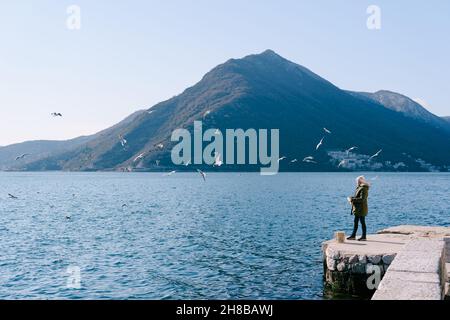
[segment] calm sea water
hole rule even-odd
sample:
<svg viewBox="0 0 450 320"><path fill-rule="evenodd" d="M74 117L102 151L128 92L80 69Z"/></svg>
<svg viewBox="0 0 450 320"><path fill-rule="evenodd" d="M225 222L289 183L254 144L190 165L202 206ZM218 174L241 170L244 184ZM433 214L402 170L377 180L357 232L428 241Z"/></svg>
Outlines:
<svg viewBox="0 0 450 320"><path fill-rule="evenodd" d="M269 177L251 173L209 174L206 184L197 173L178 173L166 178L160 174L72 173L0 173L0 299L239 299L322 299L322 268L320 244L339 229L350 231L352 222L345 196L353 194L355 174L329 173L281 174ZM450 225L450 174L374 174L365 175L375 179L370 194L369 232L397 224ZM81 289L67 287L70 274L66 270L77 266L81 273ZM7 193L19 196L17 200L9 199Z"/></svg>

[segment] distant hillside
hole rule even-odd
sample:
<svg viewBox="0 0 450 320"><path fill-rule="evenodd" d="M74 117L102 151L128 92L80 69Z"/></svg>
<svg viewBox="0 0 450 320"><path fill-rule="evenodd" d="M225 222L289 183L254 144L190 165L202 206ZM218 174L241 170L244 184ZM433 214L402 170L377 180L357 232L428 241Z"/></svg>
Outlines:
<svg viewBox="0 0 450 320"><path fill-rule="evenodd" d="M55 159L65 154L84 149L90 141L106 136L110 136L120 131L124 126L128 126L138 116L146 112L141 110L131 115L116 125L91 136L85 136L69 140L61 141L29 141L2 147L0 147L0 170L26 170L30 167L34 167L36 163L41 163L40 160L45 163L49 162L53 158ZM60 170L60 165L56 164L52 167L45 168L49 170ZM28 154L25 158L15 161L16 157L24 154Z"/></svg>
<svg viewBox="0 0 450 320"><path fill-rule="evenodd" d="M406 97L385 91L373 94L348 92L340 89L306 68L291 62L269 50L262 53L228 61L211 70L196 84L177 96L152 107L149 112L139 112L118 125L91 137L85 142L65 152L57 152L49 156L22 166L26 170L121 170L126 167L135 170L166 170L175 168L170 160L170 151L173 145L170 141L171 132L177 128L188 128L192 133L194 120L202 120L205 128L218 128L223 130L227 128L280 128L280 154L291 159L301 159L294 163L287 161L281 162L281 171L308 171L341 170L330 158L330 152L344 150L352 146L358 146L357 153L367 157L382 149L380 156L373 160L381 165L380 170L390 170L392 164L402 164L398 168L411 171L425 170L428 165L445 171L450 162L450 134L433 115L424 111ZM259 166L234 166L224 165L219 170L259 170ZM315 157L317 164L305 163L300 160L311 155ZM128 141L126 148L122 147L118 137L121 133ZM315 147L322 137L326 137L323 146L316 152ZM146 154L142 161L132 161L141 153ZM332 134L325 134L323 127L330 129ZM176 170L193 170L182 166Z"/></svg>
<svg viewBox="0 0 450 320"><path fill-rule="evenodd" d="M412 99L401 94L385 90L381 90L374 93L360 92L353 92L347 91L353 95L365 97L381 104L387 108L402 113L411 118L422 121L436 127L436 128L443 129L450 132L450 127L446 121L430 112L424 107Z"/></svg>
<svg viewBox="0 0 450 320"><path fill-rule="evenodd" d="M61 141L47 141L43 140L39 141L29 141L2 147L0 147L0 169L3 170L19 169L25 165L41 159L49 157L55 154L66 152L88 141L89 137L82 137L71 140ZM29 154L24 158L16 161L15 158L24 154Z"/></svg>

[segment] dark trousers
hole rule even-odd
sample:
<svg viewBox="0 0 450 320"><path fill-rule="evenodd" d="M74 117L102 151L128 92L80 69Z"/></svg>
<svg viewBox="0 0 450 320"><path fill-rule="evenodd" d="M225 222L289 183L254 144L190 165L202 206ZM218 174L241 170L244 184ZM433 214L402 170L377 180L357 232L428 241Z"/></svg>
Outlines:
<svg viewBox="0 0 450 320"><path fill-rule="evenodd" d="M362 231L362 237L365 238L366 236L366 228L365 217L363 216L356 216L355 214L354 222L354 226L352 234L352 237L355 237L358 230L359 221L360 223L361 221Z"/></svg>

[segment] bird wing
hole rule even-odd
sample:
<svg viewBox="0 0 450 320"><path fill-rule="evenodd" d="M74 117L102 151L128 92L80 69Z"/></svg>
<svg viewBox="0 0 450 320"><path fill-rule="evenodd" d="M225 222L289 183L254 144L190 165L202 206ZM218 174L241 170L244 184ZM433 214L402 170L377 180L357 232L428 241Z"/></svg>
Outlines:
<svg viewBox="0 0 450 320"><path fill-rule="evenodd" d="M197 170L201 175L204 181L206 181L206 174L202 171L198 169Z"/></svg>

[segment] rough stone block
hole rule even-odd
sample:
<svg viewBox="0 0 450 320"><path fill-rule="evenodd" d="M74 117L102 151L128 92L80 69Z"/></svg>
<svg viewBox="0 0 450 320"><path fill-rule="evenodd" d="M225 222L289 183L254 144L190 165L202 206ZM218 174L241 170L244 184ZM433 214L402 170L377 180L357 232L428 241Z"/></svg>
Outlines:
<svg viewBox="0 0 450 320"><path fill-rule="evenodd" d="M346 270L346 264L345 262L341 262L337 264L337 267L336 267L339 272L342 272Z"/></svg>
<svg viewBox="0 0 450 320"><path fill-rule="evenodd" d="M333 271L335 270L336 266L336 260L335 260L331 258L327 257L326 262L328 270Z"/></svg>
<svg viewBox="0 0 450 320"><path fill-rule="evenodd" d="M358 262L359 260L358 255L351 255L353 256L349 257L349 264L354 264Z"/></svg>
<svg viewBox="0 0 450 320"><path fill-rule="evenodd" d="M380 255L371 255L367 256L369 262L373 264L379 264L382 258L382 256Z"/></svg>
<svg viewBox="0 0 450 320"><path fill-rule="evenodd" d="M390 265L394 259L396 255L394 254L389 254L387 255L383 255L382 260L384 264Z"/></svg>
<svg viewBox="0 0 450 320"><path fill-rule="evenodd" d="M340 258L340 252L331 248L332 247L328 247L326 250L326 254L327 258L329 258L337 260Z"/></svg>
<svg viewBox="0 0 450 320"><path fill-rule="evenodd" d="M446 267L447 277L447 281L450 282L450 263L446 263L445 265Z"/></svg>
<svg viewBox="0 0 450 320"><path fill-rule="evenodd" d="M352 270L351 268L352 273L359 274L365 274L366 272L366 266L368 265L361 263L357 263L352 265Z"/></svg>

